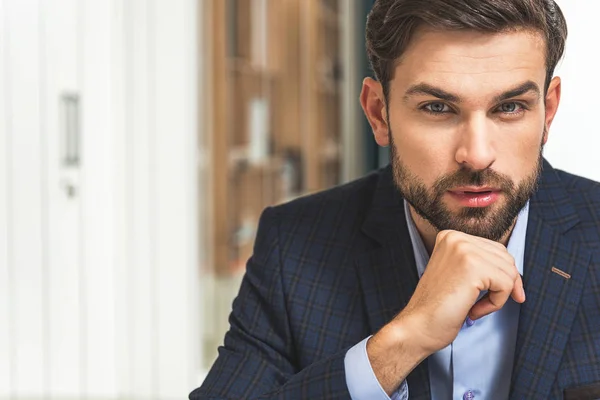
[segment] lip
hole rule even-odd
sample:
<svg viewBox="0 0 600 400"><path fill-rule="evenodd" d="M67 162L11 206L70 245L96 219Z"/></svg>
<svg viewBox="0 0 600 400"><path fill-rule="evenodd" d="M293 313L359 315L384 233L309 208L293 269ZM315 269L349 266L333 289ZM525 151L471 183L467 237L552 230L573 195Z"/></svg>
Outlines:
<svg viewBox="0 0 600 400"><path fill-rule="evenodd" d="M450 192L459 193L470 192L474 193L489 192L498 192L501 190L500 189L492 187L482 186L465 186L456 188L450 190Z"/></svg>
<svg viewBox="0 0 600 400"><path fill-rule="evenodd" d="M481 208L490 206L496 202L497 202L500 196L500 190L496 188L484 187L459 187L448 192L454 200L458 202L461 206L473 208Z"/></svg>

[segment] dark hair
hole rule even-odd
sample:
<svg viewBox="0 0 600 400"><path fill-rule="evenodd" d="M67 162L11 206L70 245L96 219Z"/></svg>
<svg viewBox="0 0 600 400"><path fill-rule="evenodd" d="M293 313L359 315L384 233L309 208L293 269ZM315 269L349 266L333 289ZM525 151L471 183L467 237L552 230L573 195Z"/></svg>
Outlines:
<svg viewBox="0 0 600 400"><path fill-rule="evenodd" d="M366 31L366 44L368 57L376 77L382 84L385 97L389 96L389 83L392 79L397 61L405 51L417 28L421 26L429 26L435 29L446 30L472 30L483 32L496 33L521 28L536 30L543 34L547 45L546 64L547 72L545 86L547 90L555 69L564 52L567 35L567 25L561 10L554 0L381 0L377 0L367 18Z"/></svg>

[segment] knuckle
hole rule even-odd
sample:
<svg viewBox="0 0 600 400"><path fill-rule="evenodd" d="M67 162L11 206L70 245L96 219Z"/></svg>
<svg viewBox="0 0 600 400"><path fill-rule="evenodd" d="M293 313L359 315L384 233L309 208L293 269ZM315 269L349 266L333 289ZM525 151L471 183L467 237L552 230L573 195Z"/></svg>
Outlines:
<svg viewBox="0 0 600 400"><path fill-rule="evenodd" d="M458 263L460 267L471 275L471 272L475 273L474 269L477 267L473 261L473 256L468 251L464 250L458 250L456 254ZM464 248L467 246L459 245L459 248Z"/></svg>
<svg viewBox="0 0 600 400"><path fill-rule="evenodd" d="M470 245L467 241L461 240L456 240L453 244L453 245L455 252L462 256L468 256L470 252L469 251Z"/></svg>
<svg viewBox="0 0 600 400"><path fill-rule="evenodd" d="M493 245L494 246L499 249L504 250L506 251L506 247L502 244L500 242L492 241L491 242Z"/></svg>
<svg viewBox="0 0 600 400"><path fill-rule="evenodd" d="M519 276L519 274L517 270L511 266L511 267L507 269L507 273L513 281Z"/></svg>
<svg viewBox="0 0 600 400"><path fill-rule="evenodd" d="M512 265L516 265L516 262L513 256L509 253L507 253L508 255L508 259L511 264Z"/></svg>
<svg viewBox="0 0 600 400"><path fill-rule="evenodd" d="M514 287L514 280L512 279L504 279L502 283L502 285L503 291L508 292L512 292L512 291Z"/></svg>
<svg viewBox="0 0 600 400"><path fill-rule="evenodd" d="M436 238L436 243L444 242L444 241L449 241L448 236L453 232L449 230L445 230L439 232Z"/></svg>
<svg viewBox="0 0 600 400"><path fill-rule="evenodd" d="M449 231L448 236L449 239L454 242L454 241L458 241L463 239L464 237L464 233L459 231Z"/></svg>
<svg viewBox="0 0 600 400"><path fill-rule="evenodd" d="M490 302L491 306L492 309L490 311L494 312L500 309L501 308L500 301L496 298L490 298Z"/></svg>

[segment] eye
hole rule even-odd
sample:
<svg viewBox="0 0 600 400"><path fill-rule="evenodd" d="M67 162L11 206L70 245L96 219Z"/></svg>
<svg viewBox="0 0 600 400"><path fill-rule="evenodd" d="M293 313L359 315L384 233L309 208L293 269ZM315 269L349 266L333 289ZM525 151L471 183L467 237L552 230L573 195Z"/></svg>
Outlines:
<svg viewBox="0 0 600 400"><path fill-rule="evenodd" d="M523 111L525 108L522 104L515 102L508 102L510 103L505 103L501 105L498 109L500 112L508 114L517 114Z"/></svg>
<svg viewBox="0 0 600 400"><path fill-rule="evenodd" d="M450 107L443 103L439 102L432 102L434 103L430 103L423 106L423 109L428 112L434 114L442 114L447 113L451 111Z"/></svg>

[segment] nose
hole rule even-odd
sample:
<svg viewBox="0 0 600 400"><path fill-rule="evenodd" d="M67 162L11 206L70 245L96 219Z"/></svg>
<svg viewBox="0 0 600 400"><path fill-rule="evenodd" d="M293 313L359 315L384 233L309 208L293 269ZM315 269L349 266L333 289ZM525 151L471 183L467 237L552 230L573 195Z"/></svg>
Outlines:
<svg viewBox="0 0 600 400"><path fill-rule="evenodd" d="M471 118L462 124L459 134L460 138L455 157L457 163L464 167L474 170L484 170L488 168L495 162L496 156L492 140L493 138L493 127L489 125L490 123L485 116Z"/></svg>

